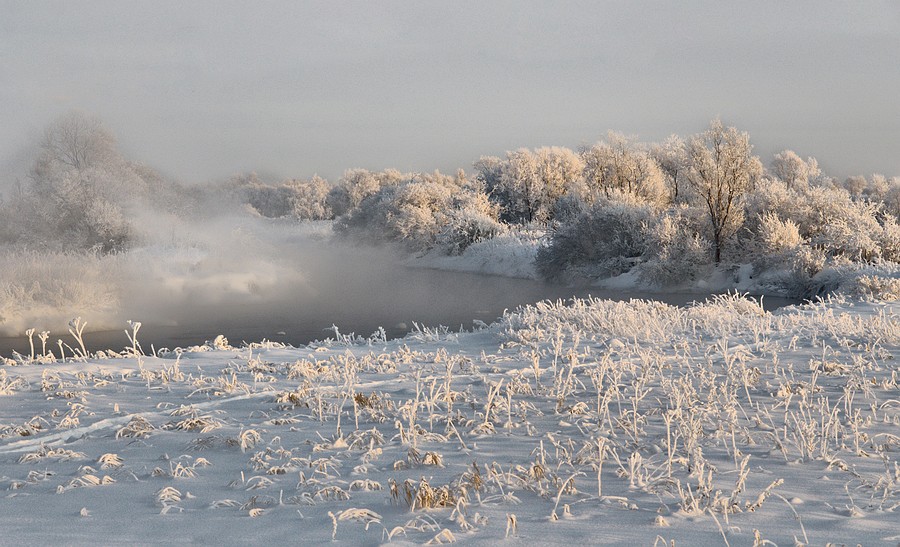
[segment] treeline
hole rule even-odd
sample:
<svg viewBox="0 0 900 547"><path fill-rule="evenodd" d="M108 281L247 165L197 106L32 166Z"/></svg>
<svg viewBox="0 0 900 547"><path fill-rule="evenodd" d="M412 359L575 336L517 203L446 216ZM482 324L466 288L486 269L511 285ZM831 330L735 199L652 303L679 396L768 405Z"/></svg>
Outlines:
<svg viewBox="0 0 900 547"><path fill-rule="evenodd" d="M539 227L547 233L536 259L537 270L544 278L611 277L634 269L646 283L661 286L691 282L717 264L753 264L753 275L771 274L772 282L800 295L811 291L811 280L828 266L900 262L900 178L853 176L842 182L822 172L815 158L802 158L789 149L775 155L767 166L753 152L748 134L715 120L705 132L684 139L674 135L661 143L644 144L612 132L596 144L577 151L559 147L514 150L501 157L481 157L474 165L474 175L405 174L392 170L377 172L350 170L331 188L322 181L292 181L279 186L245 184L245 198L261 215L334 220L337 234L369 243L396 242L413 251L460 253L472 244L511 230Z"/></svg>
<svg viewBox="0 0 900 547"><path fill-rule="evenodd" d="M708 274L713 265L753 264L752 276L770 276L772 282L797 294L810 293L811 280L829 267L900 262L900 178L854 176L840 182L822 172L815 158L803 158L788 149L774 156L766 166L754 153L748 134L714 120L705 132L685 138L673 136L661 143L645 144L613 132L597 143L575 151L560 147L514 150L502 157L486 156L475 162L473 174L409 173L352 169L333 185L318 177L269 185L252 174L234 176L228 183L188 189L120 156L111 135L94 119L71 113L48 128L27 181L5 195L0 208L0 241L34 248L92 249L106 254L126 250L155 228L152 223L137 228L140 218L246 209L263 217L332 221L337 236L370 244L392 243L417 253L461 254L471 245L509 232L544 233L535 266L543 278L608 277L631 271L648 284L661 286L686 283Z"/></svg>

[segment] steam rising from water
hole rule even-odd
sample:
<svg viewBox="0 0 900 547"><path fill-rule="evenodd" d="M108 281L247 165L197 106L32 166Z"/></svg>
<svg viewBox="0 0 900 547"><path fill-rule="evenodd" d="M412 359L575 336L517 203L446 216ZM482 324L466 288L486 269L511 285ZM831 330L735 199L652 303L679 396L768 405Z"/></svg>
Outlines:
<svg viewBox="0 0 900 547"><path fill-rule="evenodd" d="M198 322L241 322L241 314L289 312L296 316L319 314L322 307L367 306L364 287L342 286L346 283L370 283L354 271L383 276L395 261L389 251L338 247L322 242L331 227L327 224L305 225L272 222L250 217L230 216L204 220L172 221L166 227L144 236L144 244L128 252L114 256L7 251L5 263L11 265L0 274L3 290L0 300L0 334L18 335L28 328L65 332L68 319L81 315L88 323L88 330L121 328L127 319L140 320L146 324L175 325Z"/></svg>
<svg viewBox="0 0 900 547"><path fill-rule="evenodd" d="M85 336L90 349L123 348L126 341L123 331L128 319L142 322L141 339L158 347L197 344L223 333L234 342L268 339L296 344L333 335L327 328L336 324L342 331L367 336L384 326L390 335L402 335L414 321L432 326L470 327L474 318L490 323L506 309L539 300L591 295L610 298L643 297L589 288L574 289L527 280L406 268L401 257L386 248L356 247L332 240L330 223L280 223L239 214L190 220L157 219L154 228L145 232L142 244L126 253L106 256L8 251L0 278L0 336L21 336L27 328L52 331L51 340L68 339L67 322L78 315L88 322L88 331L114 331L104 336L96 332ZM8 355L10 348L27 348L27 341L0 340L0 355ZM682 304L696 299L697 295L665 295L667 303ZM766 299L766 304L777 304L777 299Z"/></svg>
<svg viewBox="0 0 900 547"><path fill-rule="evenodd" d="M344 334L351 331L366 336L383 326L392 334L405 334L401 324L423 323L427 325L470 326L473 319L492 321L508 307L548 297L568 297L573 293L558 287L550 294L544 285L534 281L491 278L478 275L408 269L391 249L347 245L331 238L330 222L297 224L234 214L189 220L170 218L139 219L144 231L142 244L124 254L110 255L8 253L9 262L17 260L21 267L4 269L0 279L7 289L0 298L0 335L20 337L27 328L52 331L51 341L67 333L67 321L80 315L88 324L87 332L111 330L119 348L126 342L122 331L128 319L142 322L144 339L162 337L157 343L200 343L222 332L239 340L279 339L278 332L284 332L283 340L296 343L331 335L326 329L335 323Z"/></svg>

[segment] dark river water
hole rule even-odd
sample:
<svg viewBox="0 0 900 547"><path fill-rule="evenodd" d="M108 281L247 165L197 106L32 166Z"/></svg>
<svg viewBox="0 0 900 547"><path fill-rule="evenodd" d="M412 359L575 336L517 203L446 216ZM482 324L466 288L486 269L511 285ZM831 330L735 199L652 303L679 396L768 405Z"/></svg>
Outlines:
<svg viewBox="0 0 900 547"><path fill-rule="evenodd" d="M233 345L266 339L298 346L333 336L332 325L336 325L342 334L354 333L367 337L383 326L389 338L401 337L414 328L414 322L426 326L446 325L453 330L471 329L475 320L491 323L501 316L505 310L539 301L591 296L612 300L651 299L681 306L704 299L707 295L679 293L647 293L555 285L537 281L476 274L409 268L396 268L379 271L373 265L373 272L329 272L330 282L320 284L323 288L315 291L305 290L295 294L285 291L276 298L246 299L239 303L210 303L186 301L171 312L171 317L153 322L144 322L137 338L145 350L200 345L222 333ZM84 339L89 350L111 349L119 351L130 344L123 330L95 332L85 332ZM27 337L0 338L0 355L10 356L14 350L26 355L29 350ZM762 304L769 310L800 302L793 299L765 297ZM75 347L71 335L58 336L55 332L50 339L54 351L58 337ZM351 282L362 274L370 274L366 283Z"/></svg>

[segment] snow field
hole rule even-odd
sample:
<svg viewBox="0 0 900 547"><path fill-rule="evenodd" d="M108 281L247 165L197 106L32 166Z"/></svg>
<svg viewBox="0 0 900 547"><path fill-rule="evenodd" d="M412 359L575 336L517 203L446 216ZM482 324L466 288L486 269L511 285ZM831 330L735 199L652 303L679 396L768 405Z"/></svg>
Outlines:
<svg viewBox="0 0 900 547"><path fill-rule="evenodd" d="M74 543L151 543L342 542L355 544L468 542L632 544L891 544L900 541L896 512L900 505L900 401L896 360L900 349L898 305L835 300L768 313L740 297L722 297L685 309L654 302L586 300L538 304L507 313L500 322L472 334L423 329L402 340L340 336L298 349L265 342L234 349L222 337L206 345L146 355L136 339L126 350L86 356L75 345L64 362L50 359L38 343L33 354L7 359L0 369L0 526L17 544Z"/></svg>

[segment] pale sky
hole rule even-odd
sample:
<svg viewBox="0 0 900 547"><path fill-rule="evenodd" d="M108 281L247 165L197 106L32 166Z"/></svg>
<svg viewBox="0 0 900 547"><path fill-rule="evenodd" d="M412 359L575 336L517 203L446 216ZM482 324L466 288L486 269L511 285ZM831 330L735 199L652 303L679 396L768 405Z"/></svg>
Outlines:
<svg viewBox="0 0 900 547"><path fill-rule="evenodd" d="M841 177L854 173L900 175L900 2L743 1L615 2L465 2L383 1L337 2L51 2L0 0L0 160L19 157L54 116L76 108L99 116L117 137L126 154L185 181L200 181L250 170L282 177L310 177L314 172L335 180L345 168L455 171L488 154L498 155L521 146L561 145L573 148L599 140L610 128L649 141L699 132L716 116L748 132L767 165L773 153L785 148L816 157L828 173Z"/></svg>

